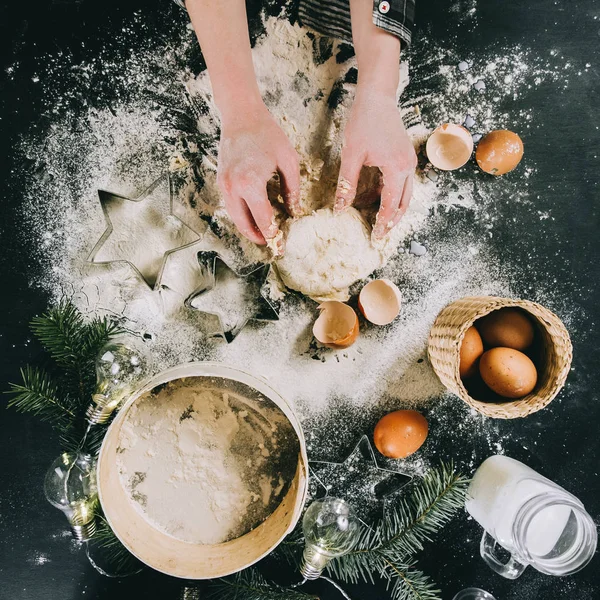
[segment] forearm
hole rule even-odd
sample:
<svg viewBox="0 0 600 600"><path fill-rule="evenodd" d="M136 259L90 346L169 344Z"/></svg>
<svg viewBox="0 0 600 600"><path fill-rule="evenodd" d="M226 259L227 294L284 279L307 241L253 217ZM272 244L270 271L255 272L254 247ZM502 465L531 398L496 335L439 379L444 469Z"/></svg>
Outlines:
<svg viewBox="0 0 600 600"><path fill-rule="evenodd" d="M357 95L376 93L395 97L399 82L400 40L395 36L374 25L372 15L373 5L372 0L350 0L352 30L353 42L356 54L358 66L358 82Z"/></svg>
<svg viewBox="0 0 600 600"><path fill-rule="evenodd" d="M230 119L252 110L262 102L255 75L252 58L245 4L245 0L229 0L225 2L210 0L187 0L186 6L200 44L212 84L215 102L223 119Z"/></svg>

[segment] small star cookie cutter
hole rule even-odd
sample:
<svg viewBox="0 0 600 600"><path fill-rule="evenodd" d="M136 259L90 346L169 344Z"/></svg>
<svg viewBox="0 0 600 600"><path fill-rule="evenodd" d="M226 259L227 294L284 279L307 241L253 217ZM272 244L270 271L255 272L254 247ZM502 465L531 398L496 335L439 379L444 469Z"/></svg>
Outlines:
<svg viewBox="0 0 600 600"><path fill-rule="evenodd" d="M347 457L342 462L320 461L309 461L310 472L309 493L314 497L332 496L346 499L352 506L358 517L366 526L371 527L374 521L383 516L383 512L392 495L410 483L412 477L404 473L380 467L377 462L376 456L368 436L363 435Z"/></svg>
<svg viewBox="0 0 600 600"><path fill-rule="evenodd" d="M280 304L269 295L268 279L271 271L271 264L255 263L239 268L232 267L217 251L200 251L198 255L198 261L204 276L204 283L185 300L185 304L188 308L217 317L220 329L212 334L222 338L230 344L250 321L265 322L278 321Z"/></svg>

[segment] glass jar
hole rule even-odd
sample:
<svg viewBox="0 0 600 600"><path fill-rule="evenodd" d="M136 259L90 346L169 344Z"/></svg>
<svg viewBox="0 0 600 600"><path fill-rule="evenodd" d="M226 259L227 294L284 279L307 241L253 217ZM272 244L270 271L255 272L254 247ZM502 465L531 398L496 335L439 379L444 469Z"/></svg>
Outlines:
<svg viewBox="0 0 600 600"><path fill-rule="evenodd" d="M559 576L571 574L585 567L591 559L597 547L597 532L594 522L577 498L556 484L520 462L505 456L492 456L483 462L476 472L470 485L466 507L469 513L485 529L480 546L481 557L494 571L509 579L516 579L529 564L542 573ZM498 552L498 544L512 554L507 562L502 562Z"/></svg>

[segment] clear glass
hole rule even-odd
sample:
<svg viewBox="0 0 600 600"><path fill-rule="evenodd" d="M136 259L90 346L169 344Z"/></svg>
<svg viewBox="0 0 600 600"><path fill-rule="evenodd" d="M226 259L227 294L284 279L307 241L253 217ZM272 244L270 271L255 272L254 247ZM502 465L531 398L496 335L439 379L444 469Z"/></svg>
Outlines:
<svg viewBox="0 0 600 600"><path fill-rule="evenodd" d="M62 453L52 464L46 474L44 485L45 496L50 503L64 513L71 525L74 536L82 542L90 538L95 531L95 515L98 498L96 475L96 460L89 454Z"/></svg>
<svg viewBox="0 0 600 600"><path fill-rule="evenodd" d="M352 549L358 540L360 532L359 524L349 504L340 498L327 497L322 500L317 500L310 505L303 518L303 531L306 545L303 557L302 574L308 579L314 579L318 577L329 562L334 558L344 555Z"/></svg>
<svg viewBox="0 0 600 600"><path fill-rule="evenodd" d="M479 588L474 588L472 587L461 590L458 594L456 594L453 600L496 600L492 594L486 591Z"/></svg>
<svg viewBox="0 0 600 600"><path fill-rule="evenodd" d="M485 529L480 547L481 556L492 569L506 578L516 579L529 564L543 573L560 576L573 573L581 569L591 560L597 545L597 532L593 521L577 498L559 486L518 461L504 456L493 456L484 461L475 474L470 486L466 509ZM506 563L499 556L498 544L512 555Z"/></svg>

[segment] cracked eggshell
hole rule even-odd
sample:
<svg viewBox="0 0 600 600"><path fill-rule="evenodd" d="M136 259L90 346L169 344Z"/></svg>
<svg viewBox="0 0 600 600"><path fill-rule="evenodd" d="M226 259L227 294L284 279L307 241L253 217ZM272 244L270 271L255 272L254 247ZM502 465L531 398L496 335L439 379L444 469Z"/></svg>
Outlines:
<svg viewBox="0 0 600 600"><path fill-rule="evenodd" d="M473 150L473 140L471 135L467 129L459 125L450 123L446 123L435 129L428 139L426 145L426 151L428 159L436 168L447 171L457 169L465 165L470 158Z"/></svg>
<svg viewBox="0 0 600 600"><path fill-rule="evenodd" d="M379 279L370 282L363 287L359 295L358 304L360 310L364 317L370 322L376 325L386 325L390 323L398 316L401 306L401 293L397 286L392 282L386 279Z"/></svg>
<svg viewBox="0 0 600 600"><path fill-rule="evenodd" d="M318 307L320 314L313 326L313 336L322 344L331 348L344 348L348 347L354 343L358 335L359 329L359 323L358 318L354 310L348 305L338 301L327 301L320 304Z"/></svg>

